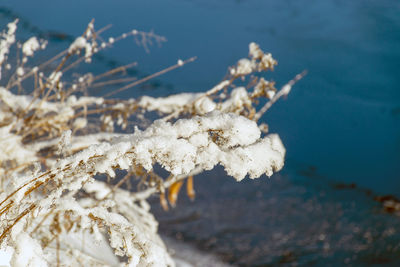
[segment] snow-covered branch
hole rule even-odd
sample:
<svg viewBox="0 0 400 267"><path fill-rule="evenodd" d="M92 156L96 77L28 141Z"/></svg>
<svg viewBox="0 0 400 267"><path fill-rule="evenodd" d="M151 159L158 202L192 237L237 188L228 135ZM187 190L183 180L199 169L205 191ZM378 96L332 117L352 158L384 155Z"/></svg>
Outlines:
<svg viewBox="0 0 400 267"><path fill-rule="evenodd" d="M114 84L104 79L117 73L123 73L131 64L97 75L86 73L78 77L65 74L82 61L90 63L94 54L131 35L144 46L151 37L160 42L165 40L160 36L135 30L103 42L91 21L85 32L72 43L66 51L37 66L28 67L28 58L33 62L35 51L45 48L45 41L31 37L19 48L25 60L13 65L6 62L15 39L17 20L10 23L0 35L0 66L8 66L9 71L13 71L0 89L0 194L0 250L10 256L10 265L15 266L99 265L104 266L173 266L174 262L157 233L158 223L150 212L150 206L145 200L153 195L159 195L164 208L168 204L165 199L166 190L176 196L183 180L220 165L224 168L227 174L239 181L247 177L253 179L265 175L270 176L284 166L285 149L278 135L262 133L257 121L265 111L282 96L289 94L288 87L294 85L292 81L277 92L273 83L259 76L264 72L272 70L277 63L270 54L264 53L256 43L250 43L249 58L240 59L236 65L230 68L223 81L203 93L183 93L166 97L143 96L137 99L122 100L85 96L91 87ZM132 76L116 80L129 83L118 90L133 87L147 79L132 82ZM137 190L124 190L120 186L128 180L136 184ZM185 64L181 59L177 64L157 73L158 75ZM47 71L43 67L54 61L58 62L53 69ZM157 173L159 166L169 174L167 178ZM176 199L168 198L173 207ZM107 181L98 178L106 175Z"/></svg>

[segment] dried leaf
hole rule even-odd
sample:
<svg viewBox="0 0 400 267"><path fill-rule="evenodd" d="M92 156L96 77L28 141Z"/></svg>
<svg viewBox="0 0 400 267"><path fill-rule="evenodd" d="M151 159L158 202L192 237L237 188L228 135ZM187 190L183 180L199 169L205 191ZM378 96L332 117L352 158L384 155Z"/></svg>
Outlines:
<svg viewBox="0 0 400 267"><path fill-rule="evenodd" d="M188 197L193 201L195 198L195 192L193 182L193 176L189 176L187 179L186 185L187 193Z"/></svg>
<svg viewBox="0 0 400 267"><path fill-rule="evenodd" d="M174 207L175 207L179 192L182 186L183 182L184 181L178 181L171 185L171 186L168 191L168 198L169 202L173 208Z"/></svg>
<svg viewBox="0 0 400 267"><path fill-rule="evenodd" d="M168 211L169 209L167 199L166 201L165 195L166 194L162 193L160 195L160 203L164 211Z"/></svg>

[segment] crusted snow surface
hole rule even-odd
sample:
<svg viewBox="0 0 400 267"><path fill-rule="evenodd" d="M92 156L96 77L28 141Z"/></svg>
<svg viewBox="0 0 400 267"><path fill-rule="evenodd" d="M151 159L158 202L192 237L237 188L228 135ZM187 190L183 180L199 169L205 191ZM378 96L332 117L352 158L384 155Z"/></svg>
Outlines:
<svg viewBox="0 0 400 267"><path fill-rule="evenodd" d="M268 177L272 175L274 171L278 171L283 167L284 161L283 155L286 153L278 135L272 134L267 137L245 148L237 148L227 153L225 153L222 162L228 174L235 177L239 180L243 179L248 172L250 178L256 178L265 173ZM236 167L240 164L240 168Z"/></svg>
<svg viewBox="0 0 400 267"><path fill-rule="evenodd" d="M196 167L208 170L219 164L223 165L228 173L238 180L243 179L248 173L252 179L265 173L270 176L272 172L282 169L285 150L277 135L270 135L260 139L261 133L255 122L241 116L230 113L222 113L215 111L205 116L179 120L173 124L159 120L154 122L151 126L144 131L138 131L133 134L114 139L111 143L104 143L92 146L70 158L62 159L58 164L61 168L70 162L86 162L89 158L99 155L106 155L101 159L97 160L93 169L97 172L105 172L112 176L114 175L112 167L117 165L121 168L127 168L132 161L150 171L156 162L174 175L187 174Z"/></svg>
<svg viewBox="0 0 400 267"><path fill-rule="evenodd" d="M181 93L183 94L178 94L165 97L155 98L148 96L143 96L140 100L138 104L140 107L144 108L149 111L154 111L156 110L165 113L171 113L176 110L185 106L192 102L202 95L201 93Z"/></svg>
<svg viewBox="0 0 400 267"><path fill-rule="evenodd" d="M43 252L41 247L39 243L35 240L31 238L28 234L24 232L20 232L15 239L15 247L14 245L15 250L10 261L10 265L14 267L43 267L48 266L46 261L44 261Z"/></svg>
<svg viewBox="0 0 400 267"><path fill-rule="evenodd" d="M285 150L278 136L272 134L261 139L261 132L255 122L241 116L231 113L223 113L215 111L205 116L200 116L189 119L181 119L172 124L161 120L156 121L144 131L137 131L133 134L116 138L109 143L102 143L91 146L87 149L70 157L61 160L57 163L58 169L70 164L75 168L79 162L86 162L94 157L98 158L92 163L91 168L98 173L108 173L113 178L114 174L113 167L118 166L123 169L127 169L134 162L151 171L155 163L160 164L164 169L175 175L187 174L196 167L208 170L219 164L225 167L228 174L239 180L243 179L248 173L252 179L258 177L265 173L269 176L282 168Z"/></svg>
<svg viewBox="0 0 400 267"><path fill-rule="evenodd" d="M45 101L39 98L34 99L32 96L26 95L18 95L14 94L5 88L0 86L0 103L2 102L10 108L15 111L22 111L28 108L32 109L39 108L43 112L48 112L53 111L61 114L60 110L63 110L63 112L72 113L72 116L74 112L72 108L77 108L82 106L95 105L100 105L104 103L104 98L88 97L83 96L76 99L76 96L71 96L68 98L66 103L53 102ZM50 82L55 83L61 76L60 72L57 73L53 72L49 79Z"/></svg>
<svg viewBox="0 0 400 267"><path fill-rule="evenodd" d="M220 103L214 102L210 97L203 93L184 93L163 97L156 98L147 96L142 97L138 102L138 106L149 111L158 111L162 113L172 113L186 109L187 112L191 113L193 112L200 115L204 115L215 110L219 110L225 112L232 112L239 113L246 106L251 106L251 100L245 87L237 87L232 90L229 97L224 101Z"/></svg>
<svg viewBox="0 0 400 267"><path fill-rule="evenodd" d="M248 173L252 179L258 177L265 173L269 176L282 168L285 150L278 136L273 134L260 139L261 133L255 122L231 113L226 114L215 111L203 117L195 117L191 119L182 119L173 124L161 121L157 121L145 131L133 136L133 150L137 162L142 164L146 168L150 169L155 160L174 175L186 174L193 170L196 165L209 170L217 164L223 165L228 173L238 180L243 179Z"/></svg>
<svg viewBox="0 0 400 267"><path fill-rule="evenodd" d="M8 160L16 160L19 164L25 161L26 158L31 160L36 158L35 152L31 150L26 148L22 143L22 138L21 136L10 133L11 126L4 126L0 128L0 162L4 162ZM1 175L1 170L0 173Z"/></svg>

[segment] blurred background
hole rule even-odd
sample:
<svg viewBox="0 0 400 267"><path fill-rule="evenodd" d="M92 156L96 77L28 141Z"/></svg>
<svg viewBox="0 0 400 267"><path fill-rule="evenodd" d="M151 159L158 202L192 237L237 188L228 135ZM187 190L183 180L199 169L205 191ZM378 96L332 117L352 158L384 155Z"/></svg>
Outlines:
<svg viewBox="0 0 400 267"><path fill-rule="evenodd" d="M252 266L286 265L291 266L360 266L373 265L400 266L400 256L400 158L400 2L395 0L279 0L148 0L137 1L127 0L109 1L99 0L71 1L38 0L34 1L4 0L0 4L0 23L2 30L11 19L20 18L19 31L22 40L36 34L50 40L49 54L53 54L68 46L75 37L81 34L90 20L94 17L96 28L113 25L103 36L115 36L133 29L152 31L169 39L160 46L151 46L149 53L129 39L116 43L113 48L101 54L97 64L92 64L88 69L99 71L134 61L138 62L138 67L129 75L144 76L176 63L177 60L197 56L196 61L137 88L126 91L116 96L121 98L145 95L162 96L182 92L204 91L221 81L229 66L248 54L248 44L253 41L279 61L276 70L266 76L281 86L305 68L309 74L295 86L287 99L277 103L262 119L268 123L271 132L279 133L287 150L287 160L283 170L269 179L265 177L255 180L247 179L238 183L218 169L195 178L196 201L191 203L185 195L181 194L176 208L168 212L163 212L154 198L153 209L160 222L160 233L191 244L202 250L218 255L222 260L233 265Z"/></svg>

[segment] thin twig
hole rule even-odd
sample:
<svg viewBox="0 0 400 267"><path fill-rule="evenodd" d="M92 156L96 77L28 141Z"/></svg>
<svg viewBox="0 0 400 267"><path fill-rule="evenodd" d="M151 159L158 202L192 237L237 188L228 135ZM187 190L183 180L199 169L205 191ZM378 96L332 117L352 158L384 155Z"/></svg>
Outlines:
<svg viewBox="0 0 400 267"><path fill-rule="evenodd" d="M116 94L120 92L128 89L138 85L151 79L159 76L173 70L181 67L186 64L190 62L193 62L198 57L193 57L186 60L175 64L162 70L148 76L137 81L127 85L121 88L104 95L103 97L108 97Z"/></svg>
<svg viewBox="0 0 400 267"><path fill-rule="evenodd" d="M286 84L275 94L273 98L269 101L255 114L254 119L256 121L258 121L265 112L268 111L271 106L283 96L287 96L290 92L293 85L303 78L307 73L307 70L304 70L304 71L299 74L298 74L291 80Z"/></svg>
<svg viewBox="0 0 400 267"><path fill-rule="evenodd" d="M135 77L131 77L129 78L124 78L112 80L110 80L103 82L94 83L90 85L90 88L95 88L102 87L106 85L110 85L122 83L126 82L130 82L138 79Z"/></svg>
<svg viewBox="0 0 400 267"><path fill-rule="evenodd" d="M93 81L95 81L101 78L103 78L110 75L114 74L118 72L126 71L126 69L128 69L132 67L137 66L137 62L133 62L122 66L117 67L108 71L98 75L93 78Z"/></svg>

